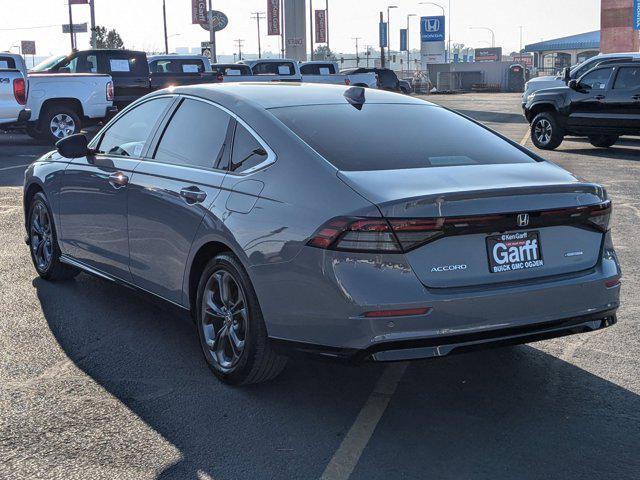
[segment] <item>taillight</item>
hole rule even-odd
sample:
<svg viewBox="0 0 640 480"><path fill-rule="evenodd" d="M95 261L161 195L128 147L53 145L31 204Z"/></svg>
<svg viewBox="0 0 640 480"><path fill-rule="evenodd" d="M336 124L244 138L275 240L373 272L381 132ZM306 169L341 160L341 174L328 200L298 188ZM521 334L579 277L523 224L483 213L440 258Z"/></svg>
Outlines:
<svg viewBox="0 0 640 480"><path fill-rule="evenodd" d="M378 74L375 74L376 78L376 84L377 88L381 88L381 82L379 77Z"/></svg>
<svg viewBox="0 0 640 480"><path fill-rule="evenodd" d="M19 105L26 105L27 99L26 88L26 84L24 78L18 78L13 80L13 91L15 99Z"/></svg>
<svg viewBox="0 0 640 480"><path fill-rule="evenodd" d="M330 220L320 227L307 242L309 246L329 250L377 253L401 253L410 251L430 242L446 236L513 231L564 225L572 225L582 228L594 228L603 232L608 232L611 209L611 202L607 201L599 204L553 210L529 212L529 223L525 227L518 224L518 213L495 214L460 217L444 217L411 219L393 218L388 219L352 217L337 217Z"/></svg>
<svg viewBox="0 0 640 480"><path fill-rule="evenodd" d="M216 76L216 80L219 82L223 82L224 80L224 76L221 74L219 74Z"/></svg>
<svg viewBox="0 0 640 480"><path fill-rule="evenodd" d="M345 78L345 82L344 82L346 86L349 86L350 84L350 80L349 78Z"/></svg>
<svg viewBox="0 0 640 480"><path fill-rule="evenodd" d="M107 83L106 88L106 100L109 101L113 101L114 97L114 93L113 82L112 83L111 81Z"/></svg>

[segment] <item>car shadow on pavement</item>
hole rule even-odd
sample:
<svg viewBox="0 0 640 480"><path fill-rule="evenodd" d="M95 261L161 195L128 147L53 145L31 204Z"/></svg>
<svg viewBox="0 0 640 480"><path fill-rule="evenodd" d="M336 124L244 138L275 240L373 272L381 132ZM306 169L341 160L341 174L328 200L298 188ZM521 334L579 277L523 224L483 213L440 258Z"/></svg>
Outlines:
<svg viewBox="0 0 640 480"><path fill-rule="evenodd" d="M512 113L498 112L487 110L482 111L480 110L454 109L454 110L475 120L480 122L493 123L507 123L526 124L527 122L525 118L522 114Z"/></svg>
<svg viewBox="0 0 640 480"><path fill-rule="evenodd" d="M163 469L156 478L230 478L318 478L369 396L385 366L372 364L356 367L308 360L292 362L276 381L249 387L233 388L220 384L208 369L200 353L194 327L188 316L132 291L82 274L74 282L50 283L37 279L33 282L49 328L70 360L179 451L180 460L155 466ZM411 364L356 469L354 478L505 478L631 478L632 466L638 467L640 398L631 392L535 348L526 346L470 354ZM85 464L108 464L118 454L114 444L125 441L111 429L105 432L100 444L87 446L82 453ZM134 459L153 456L153 449L130 442L127 456ZM582 475L590 471L608 475ZM599 468L587 470L594 462Z"/></svg>

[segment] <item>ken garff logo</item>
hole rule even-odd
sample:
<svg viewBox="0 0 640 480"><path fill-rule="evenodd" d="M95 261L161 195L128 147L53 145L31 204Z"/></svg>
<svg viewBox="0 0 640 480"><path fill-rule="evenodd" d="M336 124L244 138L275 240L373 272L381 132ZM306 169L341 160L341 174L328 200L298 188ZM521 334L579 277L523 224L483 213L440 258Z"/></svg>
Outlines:
<svg viewBox="0 0 640 480"><path fill-rule="evenodd" d="M523 214L518 214L517 219L517 225L520 227L525 227L529 225L529 221L530 219L529 214L525 213L521 213Z"/></svg>
<svg viewBox="0 0 640 480"><path fill-rule="evenodd" d="M438 19L426 19L425 22L425 27L427 32L439 32L440 30L440 20Z"/></svg>

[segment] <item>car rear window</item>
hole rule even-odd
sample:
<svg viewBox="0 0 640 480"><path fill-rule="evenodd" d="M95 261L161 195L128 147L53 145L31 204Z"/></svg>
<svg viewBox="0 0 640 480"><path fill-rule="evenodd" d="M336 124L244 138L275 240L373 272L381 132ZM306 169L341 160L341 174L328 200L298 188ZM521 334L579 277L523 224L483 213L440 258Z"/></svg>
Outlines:
<svg viewBox="0 0 640 480"><path fill-rule="evenodd" d="M14 69L16 68L16 64L14 59L10 57L4 57L0 56L0 69Z"/></svg>
<svg viewBox="0 0 640 480"><path fill-rule="evenodd" d="M269 110L299 137L338 169L345 171L362 171L404 169L447 166L529 163L536 162L534 158L490 131L454 113L440 107L430 105L386 104L365 104L360 110L348 104L300 106L277 108Z"/></svg>

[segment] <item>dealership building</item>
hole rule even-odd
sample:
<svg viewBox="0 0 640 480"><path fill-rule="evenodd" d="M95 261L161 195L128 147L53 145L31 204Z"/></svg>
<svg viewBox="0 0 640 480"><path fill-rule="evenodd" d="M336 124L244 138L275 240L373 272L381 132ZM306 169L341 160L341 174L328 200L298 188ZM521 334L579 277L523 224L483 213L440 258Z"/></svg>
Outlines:
<svg viewBox="0 0 640 480"><path fill-rule="evenodd" d="M580 63L591 57L600 53L600 42L601 38L600 31L595 31L539 42L534 44L526 45L525 52L534 54L534 67L539 70L554 72L562 69L562 68Z"/></svg>

